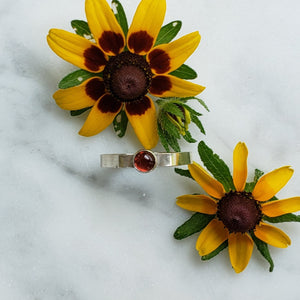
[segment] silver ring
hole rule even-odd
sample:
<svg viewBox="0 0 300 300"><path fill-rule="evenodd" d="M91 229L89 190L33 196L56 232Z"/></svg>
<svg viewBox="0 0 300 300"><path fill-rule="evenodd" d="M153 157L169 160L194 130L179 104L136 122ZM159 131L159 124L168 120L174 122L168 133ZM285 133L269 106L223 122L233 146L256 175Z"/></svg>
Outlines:
<svg viewBox="0 0 300 300"><path fill-rule="evenodd" d="M108 168L134 168L138 171L143 173L147 173L153 170L158 166L164 166L164 167L185 165L191 163L190 152L175 152L171 153L161 152L154 152L147 150L142 149L138 151L134 154L102 154L100 158L101 158L101 167Z"/></svg>

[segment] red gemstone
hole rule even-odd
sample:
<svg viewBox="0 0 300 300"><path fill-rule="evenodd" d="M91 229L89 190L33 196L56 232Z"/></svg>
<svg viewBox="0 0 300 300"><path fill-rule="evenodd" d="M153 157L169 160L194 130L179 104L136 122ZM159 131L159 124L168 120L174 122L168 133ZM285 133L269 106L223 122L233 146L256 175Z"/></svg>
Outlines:
<svg viewBox="0 0 300 300"><path fill-rule="evenodd" d="M133 163L135 168L139 171L145 173L152 171L155 168L156 164L156 160L155 156L151 151L145 150L141 150L135 154Z"/></svg>

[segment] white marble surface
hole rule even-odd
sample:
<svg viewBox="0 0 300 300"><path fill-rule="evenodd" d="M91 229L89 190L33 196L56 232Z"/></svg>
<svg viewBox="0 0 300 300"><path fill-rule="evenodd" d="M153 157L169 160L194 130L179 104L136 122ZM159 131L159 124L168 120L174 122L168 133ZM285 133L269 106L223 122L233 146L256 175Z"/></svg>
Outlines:
<svg viewBox="0 0 300 300"><path fill-rule="evenodd" d="M71 30L69 20L85 18L83 0L38 0L16 1L0 0L0 91L1 99L0 196L0 299L13 300L32 300L157 299L286 299L293 300L299 298L300 262L300 224L291 223L278 225L290 235L293 244L287 249L270 248L275 264L274 273L268 273L268 265L255 249L247 270L237 276L230 267L227 250L210 262L202 262L194 248L197 235L181 241L174 240L172 235L176 227L185 221L191 214L175 206L175 196L202 191L196 184L175 174L171 168L159 169L147 175L141 175L130 169L120 170L104 170L99 168L99 153L135 152L140 146L131 129L123 140L116 137L111 127L101 134L91 138L80 137L77 133L86 116L73 118L56 106L52 98L59 79L75 68L59 58L48 48L45 37L49 29L53 27ZM184 0L168 0L165 23L178 19L183 21L182 35L198 29L202 36L201 45L188 62L199 72L196 82L208 87L201 95L211 109L211 113L204 113L202 120L207 132L206 136L197 135L195 128L191 130L198 139L203 139L231 165L232 150L238 141L245 141L249 149L249 177L256 167L266 171L288 164L295 168L294 176L278 196L287 197L300 194L299 90L300 68L299 12L300 4L299 0L254 0L250 1ZM129 18L133 16L138 0L122 0ZM193 151L193 157L198 162L197 145L182 145L182 149Z"/></svg>

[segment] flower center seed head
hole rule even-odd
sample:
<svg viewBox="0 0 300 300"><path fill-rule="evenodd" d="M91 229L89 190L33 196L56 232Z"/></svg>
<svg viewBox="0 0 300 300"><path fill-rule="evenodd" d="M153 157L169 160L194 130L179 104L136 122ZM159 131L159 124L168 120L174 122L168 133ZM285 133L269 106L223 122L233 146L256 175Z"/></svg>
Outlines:
<svg viewBox="0 0 300 300"><path fill-rule="evenodd" d="M261 221L262 215L259 203L253 198L251 193L243 192L239 192L231 191L224 196L218 203L218 207L217 216L223 223L228 230L235 233L239 232L244 233L255 228L256 225Z"/></svg>
<svg viewBox="0 0 300 300"><path fill-rule="evenodd" d="M139 55L127 51L119 54L119 55L111 57L110 58L103 72L103 77L106 89L118 100L124 102L128 102L132 101L141 100L147 93L150 87L152 78L152 73L150 67L145 58Z"/></svg>

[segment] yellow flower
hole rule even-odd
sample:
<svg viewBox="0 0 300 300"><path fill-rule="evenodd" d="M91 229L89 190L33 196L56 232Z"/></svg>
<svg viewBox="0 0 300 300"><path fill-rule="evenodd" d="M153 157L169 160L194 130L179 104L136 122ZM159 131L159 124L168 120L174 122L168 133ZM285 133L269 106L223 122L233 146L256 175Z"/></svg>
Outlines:
<svg viewBox="0 0 300 300"><path fill-rule="evenodd" d="M235 189L226 193L222 184L218 181L210 176L201 166L194 162L189 165L189 170L192 176L196 181L210 196L202 195L184 195L177 198L177 205L185 209L215 216L203 230L200 234L196 243L196 248L201 256L207 255L216 249L224 242L228 240L229 255L232 266L237 273L242 272L246 267L251 257L253 248L253 241L249 233L253 231L254 235L262 241L270 245L281 248L287 247L291 242L289 237L281 230L262 221L263 216L275 217L300 210L300 197L295 197L281 200L269 201L278 191L282 189L292 176L293 171L288 165L275 170L261 177L256 184L252 192L244 192L247 176L247 161L248 151L246 145L240 142L236 146L233 153L233 181Z"/></svg>
<svg viewBox="0 0 300 300"><path fill-rule="evenodd" d="M205 90L202 86L180 79L169 74L182 65L185 61L196 49L200 41L200 36L198 32L188 34L168 44L164 44L153 47L164 19L166 8L166 0L142 0L137 9L126 38L110 7L105 0L86 0L85 6L88 24L93 35L95 43L78 35L57 29L51 29L47 37L48 44L55 53L65 60L80 68L94 73L103 72L103 79L98 76L93 77L78 86L62 90L58 90L53 96L57 103L62 109L71 110L77 110L93 106L84 124L79 133L84 136L91 136L99 133L111 124L117 114L124 108L130 122L141 144L146 148L153 148L158 141L155 106L151 98L145 94L149 93L159 97L183 97L194 96Z"/></svg>

